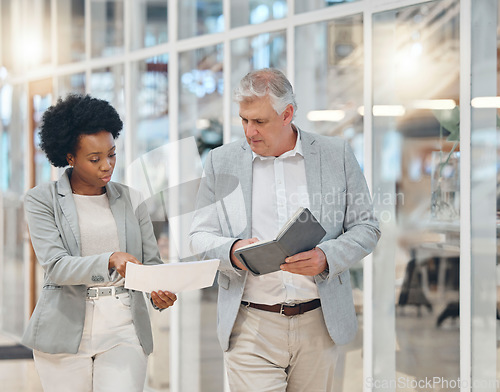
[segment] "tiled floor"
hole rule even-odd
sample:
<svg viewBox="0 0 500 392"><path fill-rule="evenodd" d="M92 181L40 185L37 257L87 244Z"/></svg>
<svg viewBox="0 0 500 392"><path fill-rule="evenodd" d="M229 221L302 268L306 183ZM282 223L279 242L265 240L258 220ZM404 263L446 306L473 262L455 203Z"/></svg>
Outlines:
<svg viewBox="0 0 500 392"><path fill-rule="evenodd" d="M34 364L33 360L0 360L0 390L3 392L43 392ZM0 345L4 345L17 344L10 339L0 335Z"/></svg>
<svg viewBox="0 0 500 392"><path fill-rule="evenodd" d="M407 380L420 379L437 376L452 380L459 377L459 335L458 320L447 320L440 329L435 327L435 321L440 309L436 309L432 314L424 310L420 317L411 308L403 311L398 310L396 321L397 349L397 357L396 370L397 376ZM0 392L43 392L32 360L0 360ZM344 392L361 392L363 388L363 367L362 328L360 328L357 339L349 345L344 347L342 366L338 368L341 382L340 390ZM215 360L208 354L219 355L219 347L215 344L210 344L204 349L209 351L202 355L202 365L200 369L202 373L208 369L215 373L219 374L221 369L213 369ZM206 392L220 392L220 388L213 387L219 382L210 383L209 377L204 376L201 391ZM163 350L167 358L158 357L162 369L168 368L168 350ZM0 336L0 345L16 344L10 339ZM166 391L169 387L152 386L157 391ZM153 370L155 361L151 360L149 365ZM205 343L213 337L204 336ZM156 339L160 345L165 344ZM500 358L500 348L497 356Z"/></svg>

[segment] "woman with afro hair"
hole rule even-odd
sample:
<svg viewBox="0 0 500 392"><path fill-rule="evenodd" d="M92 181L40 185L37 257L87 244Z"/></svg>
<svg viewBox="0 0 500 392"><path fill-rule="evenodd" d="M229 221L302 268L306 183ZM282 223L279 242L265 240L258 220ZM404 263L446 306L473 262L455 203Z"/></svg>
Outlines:
<svg viewBox="0 0 500 392"><path fill-rule="evenodd" d="M25 210L32 242L38 261L44 269L44 282L42 291L22 341L27 346L33 349L35 364L45 392L142 391L146 375L147 359L153 348L152 335L147 306L142 293L123 288L127 263L157 264L162 263L145 203L135 202L141 199L127 186L110 181L116 161L116 140L123 125L116 111L108 102L85 95L70 95L51 106L44 114L40 133L41 147L52 164L57 167L69 166L59 180L40 185L27 192L25 199ZM151 292L151 302L156 309L168 309L176 300L175 294L165 291Z"/></svg>

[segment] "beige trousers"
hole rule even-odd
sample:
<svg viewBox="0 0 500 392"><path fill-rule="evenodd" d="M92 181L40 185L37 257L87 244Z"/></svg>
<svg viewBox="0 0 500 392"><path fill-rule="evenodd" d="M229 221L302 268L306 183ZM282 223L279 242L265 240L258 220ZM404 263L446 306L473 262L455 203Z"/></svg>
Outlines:
<svg viewBox="0 0 500 392"><path fill-rule="evenodd" d="M39 374L44 392L108 392L112 391L129 392L142 392L146 376L147 358L138 339L132 320L132 315L130 309L130 297L128 293L123 293L116 296L103 296L95 300L86 300L86 306L85 325L79 351L75 354L49 354L38 351L34 351L35 366Z"/></svg>
<svg viewBox="0 0 500 392"><path fill-rule="evenodd" d="M316 309L297 316L289 317L274 313L246 307L241 305L230 339L230 348L224 355L229 384L231 392L324 392L333 391L335 365L337 360L338 349L327 332L322 313L321 308Z"/></svg>

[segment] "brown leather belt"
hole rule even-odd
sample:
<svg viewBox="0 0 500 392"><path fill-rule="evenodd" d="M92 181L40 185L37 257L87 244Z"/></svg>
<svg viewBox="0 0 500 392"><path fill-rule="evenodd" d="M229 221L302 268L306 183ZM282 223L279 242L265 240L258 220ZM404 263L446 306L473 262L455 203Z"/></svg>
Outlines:
<svg viewBox="0 0 500 392"><path fill-rule="evenodd" d="M320 299L316 299L303 303L292 305L279 304L271 305L257 304L244 301L241 302L242 305L265 311L279 313L286 316L292 316L299 315L304 313L315 309L321 306Z"/></svg>

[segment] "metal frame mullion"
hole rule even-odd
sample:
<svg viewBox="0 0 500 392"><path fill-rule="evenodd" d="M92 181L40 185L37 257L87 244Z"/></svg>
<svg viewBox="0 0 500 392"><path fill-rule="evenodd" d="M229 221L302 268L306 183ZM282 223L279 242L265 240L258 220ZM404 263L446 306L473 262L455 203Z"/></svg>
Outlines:
<svg viewBox="0 0 500 392"><path fill-rule="evenodd" d="M289 12L287 20L288 22L286 28L286 47L287 49L286 54L287 60L286 64L287 68L287 77L292 85L295 86L295 34L296 24L293 23L294 19L293 16L295 12L295 0L287 0L288 13Z"/></svg>
<svg viewBox="0 0 500 392"><path fill-rule="evenodd" d="M87 93L91 93L90 83L91 77L91 64L90 66L91 57L91 0L85 0L84 15L85 33L85 60L84 64L85 78L85 88Z"/></svg>
<svg viewBox="0 0 500 392"><path fill-rule="evenodd" d="M178 36L178 0L168 0L168 34L170 46L168 64L168 89L169 125L169 144L179 139L178 127L179 119L179 59ZM170 312L170 365L170 392L181 392L181 370L180 366L181 346L181 320L180 307L182 303L180 299L179 306L174 306ZM179 184L180 171L179 160L169 157L169 183ZM178 195L171 190L169 193L168 210L175 212L179 207L179 202ZM177 239L170 242L170 254L175 254L177 251L174 244L179 243ZM180 232L180 228L178 227L172 227L170 231L171 235L175 235ZM173 146L169 152L178 156L178 151L174 151ZM170 221L170 225L175 224Z"/></svg>
<svg viewBox="0 0 500 392"><path fill-rule="evenodd" d="M124 2L124 52L125 56L124 67L124 77L126 82L124 84L124 95L125 103L124 101L125 116L124 120L126 132L124 133L125 138L124 142L125 142L124 150L125 156L125 169L132 163L133 151L133 132L131 132L133 125L133 107L132 96L133 92L132 79L132 61L130 57L131 46L132 8L132 3L130 0Z"/></svg>
<svg viewBox="0 0 500 392"><path fill-rule="evenodd" d="M373 49L372 32L372 11L368 6L363 13L363 36L364 58L364 70L363 103L364 109L363 125L364 147L364 174L369 188L373 195L373 130L372 126L373 120L372 110L367 109L372 107L373 103L372 58ZM364 351L363 360L363 380L373 379L373 274L373 257L370 253L365 259L363 266L363 283L364 287L363 294L363 347ZM369 384L364 381L363 386L364 392L368 392L372 390Z"/></svg>
<svg viewBox="0 0 500 392"><path fill-rule="evenodd" d="M471 187L471 109L470 105L471 99L471 36L472 25L471 20L472 0L460 0L460 140L460 159L461 163L460 174L460 193L466 197L460 197L460 280L459 284L460 290L459 294L460 306L460 378L461 382L460 387L461 392L471 392L471 317L472 313L471 304L472 285L470 276L471 268L471 207L470 203Z"/></svg>
<svg viewBox="0 0 500 392"><path fill-rule="evenodd" d="M232 68L231 55L231 39L229 35L225 33L224 37L223 48L224 57L223 55L223 78L224 82L223 99L223 143L228 143L231 139L231 106L232 100L231 72ZM223 0L223 11L225 32L230 31L231 27L231 4L230 0Z"/></svg>

